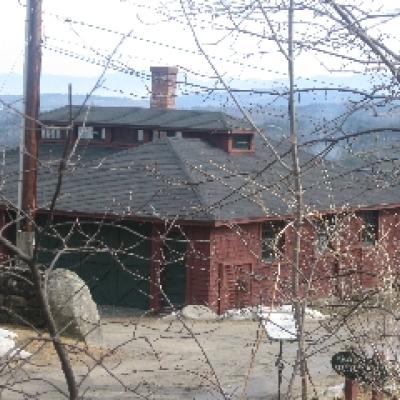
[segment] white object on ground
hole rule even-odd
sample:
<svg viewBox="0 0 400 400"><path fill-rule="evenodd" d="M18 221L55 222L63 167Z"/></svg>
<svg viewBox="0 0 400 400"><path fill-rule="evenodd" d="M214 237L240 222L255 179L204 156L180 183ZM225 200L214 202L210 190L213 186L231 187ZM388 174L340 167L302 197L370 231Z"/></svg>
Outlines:
<svg viewBox="0 0 400 400"><path fill-rule="evenodd" d="M2 328L0 328L0 338L9 338L13 339L17 337L17 335L16 333L6 329Z"/></svg>
<svg viewBox="0 0 400 400"><path fill-rule="evenodd" d="M322 393L320 397L321 398L325 400L331 400L343 398L344 386L344 384L340 384L335 386L331 386L325 389Z"/></svg>
<svg viewBox="0 0 400 400"><path fill-rule="evenodd" d="M259 318L263 314L267 314L272 312L277 313L293 313L292 305L284 305L275 307L260 306L248 307L239 309L235 309L227 310L223 315L223 319L240 320L250 320ZM317 310L307 307L306 306L305 314L306 320L322 320L328 317Z"/></svg>
<svg viewBox="0 0 400 400"><path fill-rule="evenodd" d="M0 357L4 357L7 354L15 349L15 342L14 340L7 337L1 337L0 340Z"/></svg>
<svg viewBox="0 0 400 400"><path fill-rule="evenodd" d="M7 356L10 357L18 357L22 359L29 358L32 354L24 350L22 350L17 347L14 339L17 337L17 334L11 331L1 328L0 329L0 358Z"/></svg>
<svg viewBox="0 0 400 400"><path fill-rule="evenodd" d="M259 313L275 312L292 313L294 312L293 309L292 305L284 305L276 307L273 308L264 306L260 306L259 309ZM320 320L325 319L328 317L317 310L307 307L306 306L305 313L306 320Z"/></svg>
<svg viewBox="0 0 400 400"><path fill-rule="evenodd" d="M296 331L295 320L292 312L277 312L273 311L275 312L261 313L260 316L268 337L273 340L296 340Z"/></svg>

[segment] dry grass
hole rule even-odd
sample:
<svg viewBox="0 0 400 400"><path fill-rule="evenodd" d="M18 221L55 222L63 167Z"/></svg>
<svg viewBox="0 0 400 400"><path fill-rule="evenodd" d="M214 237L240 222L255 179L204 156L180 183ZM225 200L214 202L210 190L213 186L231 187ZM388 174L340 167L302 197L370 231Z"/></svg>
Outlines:
<svg viewBox="0 0 400 400"><path fill-rule="evenodd" d="M357 400L371 400L373 397L373 392L371 387L365 384L360 384L359 387L357 398ZM376 399L385 400L390 400L397 399L399 398L399 394L393 393L393 395L391 396L383 393L379 393Z"/></svg>
<svg viewBox="0 0 400 400"><path fill-rule="evenodd" d="M33 354L29 361L37 366L46 365L59 365L58 357L48 333L44 331L36 331L30 328L13 325L8 325L3 327L14 332L18 335L16 339L18 347ZM84 365L90 367L102 360L116 357L116 352L103 347L89 346L82 341L69 337L61 337L61 340L68 352L73 366Z"/></svg>

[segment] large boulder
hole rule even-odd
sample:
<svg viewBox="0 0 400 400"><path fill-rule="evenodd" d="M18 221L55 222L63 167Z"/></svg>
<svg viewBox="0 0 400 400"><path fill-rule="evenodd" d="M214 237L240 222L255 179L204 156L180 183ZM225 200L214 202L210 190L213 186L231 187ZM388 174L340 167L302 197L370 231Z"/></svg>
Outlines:
<svg viewBox="0 0 400 400"><path fill-rule="evenodd" d="M102 335L99 315L96 303L93 300L89 289L83 280L75 273L69 270L61 269L54 269L49 275L47 290L48 303L58 330L61 335L68 335L76 337L83 340L87 343L101 344L102 340Z"/></svg>
<svg viewBox="0 0 400 400"><path fill-rule="evenodd" d="M206 306L202 305L187 305L181 310L181 314L184 318L192 320L207 320L211 321L219 319L219 317L216 313Z"/></svg>

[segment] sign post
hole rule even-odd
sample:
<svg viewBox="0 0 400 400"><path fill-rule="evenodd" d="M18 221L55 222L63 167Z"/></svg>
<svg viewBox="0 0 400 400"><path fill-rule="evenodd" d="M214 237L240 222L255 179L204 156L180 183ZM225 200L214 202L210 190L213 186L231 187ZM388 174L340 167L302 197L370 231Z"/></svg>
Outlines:
<svg viewBox="0 0 400 400"><path fill-rule="evenodd" d="M284 366L283 359L283 340L279 340L279 352L275 365L278 369L278 400L282 399L281 398L281 392L282 378Z"/></svg>
<svg viewBox="0 0 400 400"><path fill-rule="evenodd" d="M270 340L279 341L279 352L275 364L278 370L278 400L281 400L281 388L284 365L283 360L283 341L293 341L297 340L295 321L292 312L282 312L284 311L275 312L271 311L271 312L262 313L260 316L268 337Z"/></svg>
<svg viewBox="0 0 400 400"><path fill-rule="evenodd" d="M388 378L389 374L379 355L375 354L370 358L362 354L360 355L353 351L342 351L333 355L331 362L333 369L340 375L345 376L345 394L346 400L355 400L358 391L357 382L365 383L373 387L373 394L375 391L375 398L377 392L376 388L381 388Z"/></svg>
<svg viewBox="0 0 400 400"><path fill-rule="evenodd" d="M345 400L356 400L356 399L358 395L358 385L357 381L346 378L345 379L345 386L344 390L345 394Z"/></svg>

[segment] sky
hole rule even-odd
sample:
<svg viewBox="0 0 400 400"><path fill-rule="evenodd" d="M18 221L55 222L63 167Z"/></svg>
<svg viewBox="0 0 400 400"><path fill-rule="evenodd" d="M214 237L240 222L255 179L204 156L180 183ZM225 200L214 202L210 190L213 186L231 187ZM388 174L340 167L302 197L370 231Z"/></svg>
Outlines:
<svg viewBox="0 0 400 400"><path fill-rule="evenodd" d="M184 17L178 0L43 0L43 28L44 42L42 68L43 74L97 77L103 68L95 64L103 61L115 49L123 34L128 35L116 52L113 63L116 68L126 68L146 74L151 65L177 65L197 80L207 80L214 73L205 57L201 55ZM251 10L240 8L240 4L250 5L255 2L248 0L224 1L232 6L231 11L239 11L233 16L239 30L251 31L251 34L240 34L233 32L231 20L219 1L184 0L189 4L187 10L193 23L200 42L221 75L228 79L246 80L251 81L285 79L287 67L285 58L272 40L266 40L267 23L265 19L250 20ZM25 0L1 0L0 11L0 34L3 39L0 51L0 74L21 73L23 68ZM310 77L343 70L343 63L325 55L306 52L296 57L296 76ZM297 15L296 35L300 38L311 31L317 35L328 35L321 26L313 25L315 14ZM375 33L388 35L386 42L398 49L398 19L395 19L375 28ZM374 0L374 7L395 10L397 0ZM275 26L280 28L280 22L284 25L286 14L273 15ZM370 0L354 0L353 3L359 3L367 7ZM0 81L0 91L5 89L5 84ZM279 0L271 0L262 4L271 4ZM353 67L346 66L350 73Z"/></svg>

